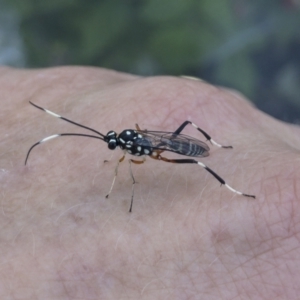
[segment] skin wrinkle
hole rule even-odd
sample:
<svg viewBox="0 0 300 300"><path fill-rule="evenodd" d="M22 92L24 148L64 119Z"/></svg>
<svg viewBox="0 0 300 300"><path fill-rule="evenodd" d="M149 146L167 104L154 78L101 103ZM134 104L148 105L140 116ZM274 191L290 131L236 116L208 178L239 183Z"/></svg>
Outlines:
<svg viewBox="0 0 300 300"><path fill-rule="evenodd" d="M290 206L286 208L285 211L279 212L279 213L281 216L281 220L277 220L279 221L277 223L273 223L272 225L277 224L282 226L277 226L281 229L281 236L287 235L287 237L294 236L296 237L297 235L297 230L295 222L292 221L293 220L297 220L297 215L294 213L298 211L296 210L298 209L294 210L294 205L292 201L290 201L288 205ZM291 230L291 226L294 227L294 230ZM291 221L292 222L292 226L291 223Z"/></svg>
<svg viewBox="0 0 300 300"><path fill-rule="evenodd" d="M254 289L258 292L255 294L260 295L262 292L261 287L259 288L255 286L254 281L253 279L259 277L258 281L256 282L263 282L265 285L266 287L267 283L267 282L264 281L263 273L260 272L260 269L259 271L257 267L256 273L252 275L248 276L250 275L247 276L247 281L251 282L252 284L253 289ZM266 292L265 290L264 292Z"/></svg>
<svg viewBox="0 0 300 300"><path fill-rule="evenodd" d="M296 218L296 210L294 208L293 202L292 204L290 216L290 220L288 220L289 225L288 226L288 232L291 237L292 235L298 239L298 242L300 242L300 235L297 229L300 228L300 217L297 215L298 218ZM293 228L293 230L289 229L292 228ZM296 221L296 222L294 221L295 219Z"/></svg>
<svg viewBox="0 0 300 300"><path fill-rule="evenodd" d="M248 296L249 298L250 294L249 287L247 287L243 284L242 284L238 286L239 281L244 282L249 280L249 276L247 274L245 269L242 269L242 271L245 276L246 277L240 280L235 280L236 286L236 288L239 294ZM257 295L260 295L255 293L255 287L253 292L253 289L251 292L251 297L253 297L255 295L259 296Z"/></svg>
<svg viewBox="0 0 300 300"><path fill-rule="evenodd" d="M264 284L268 284L268 281L265 281L263 276L264 274L265 273L266 273L271 270L275 269L277 269L275 268L279 266L273 266L272 269L268 270L264 270L264 272L262 272L259 270L257 270L257 274L255 276L259 275L260 277L260 281L266 283ZM249 277L248 279L252 278L253 277Z"/></svg>
<svg viewBox="0 0 300 300"><path fill-rule="evenodd" d="M298 176L297 179L296 177L293 181L292 179L293 187L293 191L296 199L299 200L300 198L299 191L300 191L300 185L299 185L300 179ZM293 213L296 211L292 210ZM298 189L297 187L298 185L299 187ZM299 220L300 222L300 219Z"/></svg>

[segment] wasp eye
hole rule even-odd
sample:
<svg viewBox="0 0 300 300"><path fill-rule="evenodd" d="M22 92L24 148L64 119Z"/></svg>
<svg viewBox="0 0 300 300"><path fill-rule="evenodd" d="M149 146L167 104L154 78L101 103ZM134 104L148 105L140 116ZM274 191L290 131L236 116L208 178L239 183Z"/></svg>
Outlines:
<svg viewBox="0 0 300 300"><path fill-rule="evenodd" d="M109 141L108 143L108 147L111 151L112 150L116 149L117 145L117 143L115 139L113 139Z"/></svg>

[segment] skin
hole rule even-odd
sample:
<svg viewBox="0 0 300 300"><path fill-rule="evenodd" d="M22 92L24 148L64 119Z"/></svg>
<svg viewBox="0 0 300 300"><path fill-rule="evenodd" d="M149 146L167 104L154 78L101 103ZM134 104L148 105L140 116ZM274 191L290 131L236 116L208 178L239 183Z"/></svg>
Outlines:
<svg viewBox="0 0 300 300"><path fill-rule="evenodd" d="M0 247L0 299L244 299L295 299L299 297L300 255L300 175L300 131L298 127L280 122L260 112L236 92L213 86L199 80L170 77L144 78L96 68L63 67L51 69L33 70L0 69L1 110L0 181L1 188ZM105 134L110 130L120 131L133 127L137 122L142 129L172 131L188 118L211 135L214 140L225 145L232 145L234 149L220 149L210 145L211 155L200 160L225 179L228 184L240 191L256 195L256 199L236 195L217 182L211 175L198 165L176 165L147 158L145 164L132 166L136 184L133 212L129 213L131 186L127 157L120 165L118 177L109 199L104 198L111 185L116 163L122 155L121 150L110 151L105 143L99 140L80 137L61 137L40 145L33 150L25 167L24 160L29 147L40 139L53 134L73 132L90 133L40 111L29 104L29 100L74 121L96 129ZM201 134L190 126L183 133L204 140ZM171 153L163 152L164 157L177 157Z"/></svg>

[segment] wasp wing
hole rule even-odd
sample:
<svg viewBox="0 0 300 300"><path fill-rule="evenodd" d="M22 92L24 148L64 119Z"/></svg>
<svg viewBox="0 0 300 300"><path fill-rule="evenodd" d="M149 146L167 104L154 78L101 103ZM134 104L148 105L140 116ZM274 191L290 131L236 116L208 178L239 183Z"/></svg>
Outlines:
<svg viewBox="0 0 300 300"><path fill-rule="evenodd" d="M175 134L171 132L158 131L154 131L138 130L139 133L144 137L135 141L136 144L140 146L150 146L154 150L161 150L173 152L182 155L196 157L204 157L209 155L209 148L207 144L201 141L187 135L181 134Z"/></svg>

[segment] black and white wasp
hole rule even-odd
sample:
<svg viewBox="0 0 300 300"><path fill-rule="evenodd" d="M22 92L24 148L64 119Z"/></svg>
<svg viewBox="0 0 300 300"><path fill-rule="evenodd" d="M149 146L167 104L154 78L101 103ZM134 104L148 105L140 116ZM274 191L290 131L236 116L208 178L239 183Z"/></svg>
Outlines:
<svg viewBox="0 0 300 300"><path fill-rule="evenodd" d="M119 135L114 131L110 131L105 135L93 129L70 120L30 102L35 107L53 116L95 133L97 135L73 133L64 133L52 135L45 138L32 145L27 154L25 161L25 166L33 148L40 144L55 138L63 136L79 136L99 139L107 143L110 150L114 150L118 147L122 150L124 154L119 160L115 171L115 175L110 189L106 197L107 199L111 192L117 175L119 163L124 160L126 153L136 156L142 156L143 160L130 159L129 163L142 164L145 160L145 156L149 156L153 159L171 163L184 164L197 164L213 175L221 184L226 186L230 190L235 193L243 196L255 198L255 195L246 194L235 189L230 186L217 174L211 169L201 162L191 158L179 159L170 159L160 155L165 151L173 152L180 155L191 157L207 157L210 149L206 143L181 133L184 128L189 124L196 128L212 144L221 148L232 148L232 146L223 146L216 142L204 131L195 124L189 121L183 122L178 129L173 132L141 130L136 123L136 130L130 129L125 129ZM130 172L133 183L131 200L129 212L131 212L133 203L135 181L130 167Z"/></svg>

